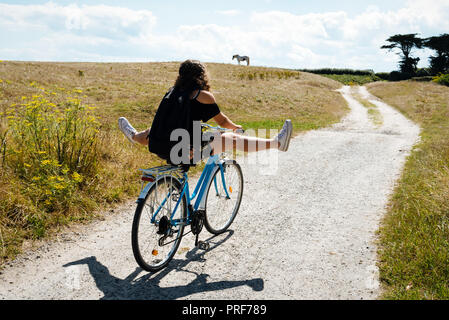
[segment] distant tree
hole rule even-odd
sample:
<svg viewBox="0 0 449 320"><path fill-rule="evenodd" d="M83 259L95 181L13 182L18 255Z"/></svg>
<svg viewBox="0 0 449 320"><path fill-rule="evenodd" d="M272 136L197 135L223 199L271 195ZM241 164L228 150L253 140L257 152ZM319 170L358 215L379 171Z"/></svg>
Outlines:
<svg viewBox="0 0 449 320"><path fill-rule="evenodd" d="M449 73L449 34L443 34L441 35L432 37L425 39L423 45L428 48L435 51L437 55L429 58L431 72L435 75L441 73Z"/></svg>
<svg viewBox="0 0 449 320"><path fill-rule="evenodd" d="M422 48L423 44L423 39L417 37L417 34L397 34L385 40L391 44L382 46L381 49L387 49L391 51L395 49L399 49L401 51L397 54L402 58L399 63L400 71L407 77L413 77L416 73L417 69L417 65L420 59L418 58L413 58L411 55L413 48Z"/></svg>

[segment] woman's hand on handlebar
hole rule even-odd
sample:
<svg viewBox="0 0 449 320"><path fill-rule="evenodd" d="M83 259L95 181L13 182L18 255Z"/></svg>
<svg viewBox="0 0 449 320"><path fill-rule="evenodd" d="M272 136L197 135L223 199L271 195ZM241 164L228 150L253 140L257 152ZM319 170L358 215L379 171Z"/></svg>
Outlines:
<svg viewBox="0 0 449 320"><path fill-rule="evenodd" d="M245 132L242 126L240 125L235 125L235 129L234 127L233 132L239 134L243 134Z"/></svg>

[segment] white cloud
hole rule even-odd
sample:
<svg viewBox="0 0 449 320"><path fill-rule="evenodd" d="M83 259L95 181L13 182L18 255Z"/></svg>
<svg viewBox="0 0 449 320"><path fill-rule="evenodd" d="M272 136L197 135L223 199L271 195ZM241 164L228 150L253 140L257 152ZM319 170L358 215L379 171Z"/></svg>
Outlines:
<svg viewBox="0 0 449 320"><path fill-rule="evenodd" d="M216 12L222 15L231 17L240 15L241 13L241 11L237 10L225 10L221 11Z"/></svg>
<svg viewBox="0 0 449 320"><path fill-rule="evenodd" d="M18 5L0 4L0 24L13 30L18 29L30 28L31 31L35 28L49 32L80 34L86 36L104 37L110 39L128 38L140 34L149 34L156 23L156 17L149 11L142 10L138 11L122 7L116 7L103 5L89 6L85 5L81 6L74 4L63 6L48 1L48 3L40 5Z"/></svg>
<svg viewBox="0 0 449 320"><path fill-rule="evenodd" d="M374 32L385 34L404 33L419 33L428 28L436 28L442 30L449 28L449 0L435 0L430 2L421 0L410 0L405 7L395 11L382 11L376 7L369 8L361 14L351 19L344 20L343 31L346 38L355 39L361 37L366 37L367 34Z"/></svg>
<svg viewBox="0 0 449 320"><path fill-rule="evenodd" d="M187 58L195 58L208 61L231 62L232 54L250 55L253 64L305 68L325 67L384 68L394 68L398 57L379 49L387 37L397 33L431 32L438 34L449 28L449 0L434 0L431 5L425 0L409 0L404 7L395 11L384 11L375 6L369 7L362 13L352 16L343 11L301 14L278 11L248 13L247 21L231 26L216 24L175 25L172 31L156 31L157 19L151 11L104 5L61 5L51 2L40 5L16 5L0 4L0 53L3 59L84 60L134 61L144 56L148 60L181 60ZM228 17L243 15L240 10L226 10L216 12Z"/></svg>

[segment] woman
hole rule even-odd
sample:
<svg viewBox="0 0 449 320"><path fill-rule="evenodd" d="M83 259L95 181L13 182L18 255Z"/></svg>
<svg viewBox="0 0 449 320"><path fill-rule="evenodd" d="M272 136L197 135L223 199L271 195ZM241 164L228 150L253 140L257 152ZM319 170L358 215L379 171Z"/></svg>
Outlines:
<svg viewBox="0 0 449 320"><path fill-rule="evenodd" d="M157 112L151 128L141 132L137 132L131 125L126 118L119 118L119 127L128 139L133 143L138 143L149 147L150 151L155 153L167 160L167 156L153 150L157 142L157 135L161 136L161 133L154 127L158 126L166 131L170 131L169 126L164 127L160 125L161 120L171 120L169 119L163 119L171 110L163 110L165 100L169 99L174 95L178 94L177 98L184 95L190 99L190 104L189 115L183 115L171 116L172 120L178 121L190 118L189 132L192 136L192 121L201 121L206 122L212 119L221 127L233 130L234 132L223 133L215 138L211 144L214 153L219 153L236 149L241 151L252 152L276 148L281 151L287 152L292 132L292 125L290 120L286 120L283 127L278 135L272 139L264 139L260 138L244 136L234 133L243 127L234 123L225 115L220 110L216 102L214 95L210 92L210 88L207 70L201 62L194 60L187 60L180 65L179 74L175 84L165 96ZM169 136L171 132L166 132Z"/></svg>

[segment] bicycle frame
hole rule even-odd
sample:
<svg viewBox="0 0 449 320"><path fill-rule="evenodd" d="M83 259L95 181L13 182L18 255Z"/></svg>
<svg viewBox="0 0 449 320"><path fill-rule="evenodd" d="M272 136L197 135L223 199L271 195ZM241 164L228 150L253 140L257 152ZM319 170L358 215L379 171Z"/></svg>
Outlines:
<svg viewBox="0 0 449 320"><path fill-rule="evenodd" d="M228 193L224 176L224 171L223 164L227 160L220 160L219 155L214 155L209 158L191 196L190 192L187 172L184 175L180 182L182 183L182 190L173 210L170 220L172 226L177 226L183 224L188 225L192 222L190 218L192 213L191 210L205 210L206 193L209 187L212 182L212 178L216 171L216 170L220 170L224 189L227 198L231 198ZM187 200L187 217L186 221L181 221L181 219L173 219L184 196ZM152 216L151 220L152 224L156 222L156 217L171 195L171 192L169 192ZM138 201L143 200L150 189L158 181L156 180L147 184L141 191ZM215 189L218 195L218 187L216 179L213 179ZM191 204L195 199L195 203L192 207Z"/></svg>

